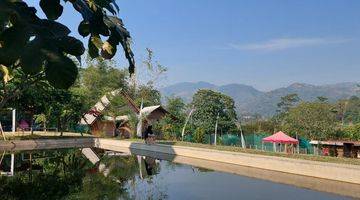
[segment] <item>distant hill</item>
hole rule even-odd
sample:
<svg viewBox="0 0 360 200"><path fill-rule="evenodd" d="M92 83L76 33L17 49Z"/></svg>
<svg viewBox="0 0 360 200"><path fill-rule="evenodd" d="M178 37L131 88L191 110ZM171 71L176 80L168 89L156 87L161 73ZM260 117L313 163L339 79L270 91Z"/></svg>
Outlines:
<svg viewBox="0 0 360 200"><path fill-rule="evenodd" d="M263 92L256 89L254 87L242 84L231 84L220 86L205 82L189 83L191 82L185 82L176 84L160 89L163 96L177 96L182 98L187 102L191 102L193 94L194 94L200 89L210 89L218 91L232 97L236 103L237 111L241 114L260 114L263 116L270 116L276 113L277 105L281 97L291 93L297 93L302 100L309 101L316 100L318 96L323 96L328 98L332 102L344 98L348 98L351 96L356 95L358 90L357 83L352 82L324 85L319 86L315 85L300 83L294 83L287 87L277 89L267 92Z"/></svg>

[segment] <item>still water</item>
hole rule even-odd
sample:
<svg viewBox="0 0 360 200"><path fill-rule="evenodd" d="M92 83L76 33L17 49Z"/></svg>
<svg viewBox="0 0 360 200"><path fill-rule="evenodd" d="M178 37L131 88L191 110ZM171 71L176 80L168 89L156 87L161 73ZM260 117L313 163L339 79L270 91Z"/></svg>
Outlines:
<svg viewBox="0 0 360 200"><path fill-rule="evenodd" d="M31 152L22 152L15 154L12 161L10 153L1 157L0 171L4 174L0 176L0 199L109 199L293 199L315 199L319 200L344 199L348 198L336 195L263 180L200 168L168 161L155 159L151 157L127 155L97 150L97 154L101 157L100 164L93 165L79 150L66 150ZM9 176L11 171L11 163L15 164L13 176Z"/></svg>

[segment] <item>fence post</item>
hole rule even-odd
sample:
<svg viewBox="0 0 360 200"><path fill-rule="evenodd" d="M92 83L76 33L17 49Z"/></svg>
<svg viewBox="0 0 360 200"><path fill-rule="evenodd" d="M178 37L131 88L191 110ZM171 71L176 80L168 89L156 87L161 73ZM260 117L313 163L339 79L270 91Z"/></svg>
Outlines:
<svg viewBox="0 0 360 200"><path fill-rule="evenodd" d="M16 109L13 109L12 112L12 133L15 133L16 131Z"/></svg>

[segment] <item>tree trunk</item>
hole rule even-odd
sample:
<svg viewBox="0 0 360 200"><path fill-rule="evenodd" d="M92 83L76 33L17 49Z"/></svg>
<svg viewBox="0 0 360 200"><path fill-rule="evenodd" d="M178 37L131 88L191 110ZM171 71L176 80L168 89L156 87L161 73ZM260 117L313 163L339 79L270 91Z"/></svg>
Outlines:
<svg viewBox="0 0 360 200"><path fill-rule="evenodd" d="M59 116L57 119L57 127L59 132L60 130L60 136L63 136L62 126L61 119Z"/></svg>
<svg viewBox="0 0 360 200"><path fill-rule="evenodd" d="M3 132L1 121L0 124L0 133L2 134L4 141L6 141L6 137L4 131ZM5 154L5 151L4 152ZM1 162L0 161L0 163L1 163Z"/></svg>
<svg viewBox="0 0 360 200"><path fill-rule="evenodd" d="M44 120L44 130L45 134L47 131L46 124L46 120Z"/></svg>
<svg viewBox="0 0 360 200"><path fill-rule="evenodd" d="M33 135L34 129L33 131L34 119L34 115L32 111L31 116L30 127L31 135Z"/></svg>

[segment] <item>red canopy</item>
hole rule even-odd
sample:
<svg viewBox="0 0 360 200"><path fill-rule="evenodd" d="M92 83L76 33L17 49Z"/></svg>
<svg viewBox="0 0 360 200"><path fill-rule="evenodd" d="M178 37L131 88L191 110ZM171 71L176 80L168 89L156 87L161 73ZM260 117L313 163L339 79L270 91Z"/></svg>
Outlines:
<svg viewBox="0 0 360 200"><path fill-rule="evenodd" d="M280 143L284 143L297 144L298 142L298 140L291 137L287 135L281 131L279 132L278 132L268 137L262 139L263 142L267 142Z"/></svg>

